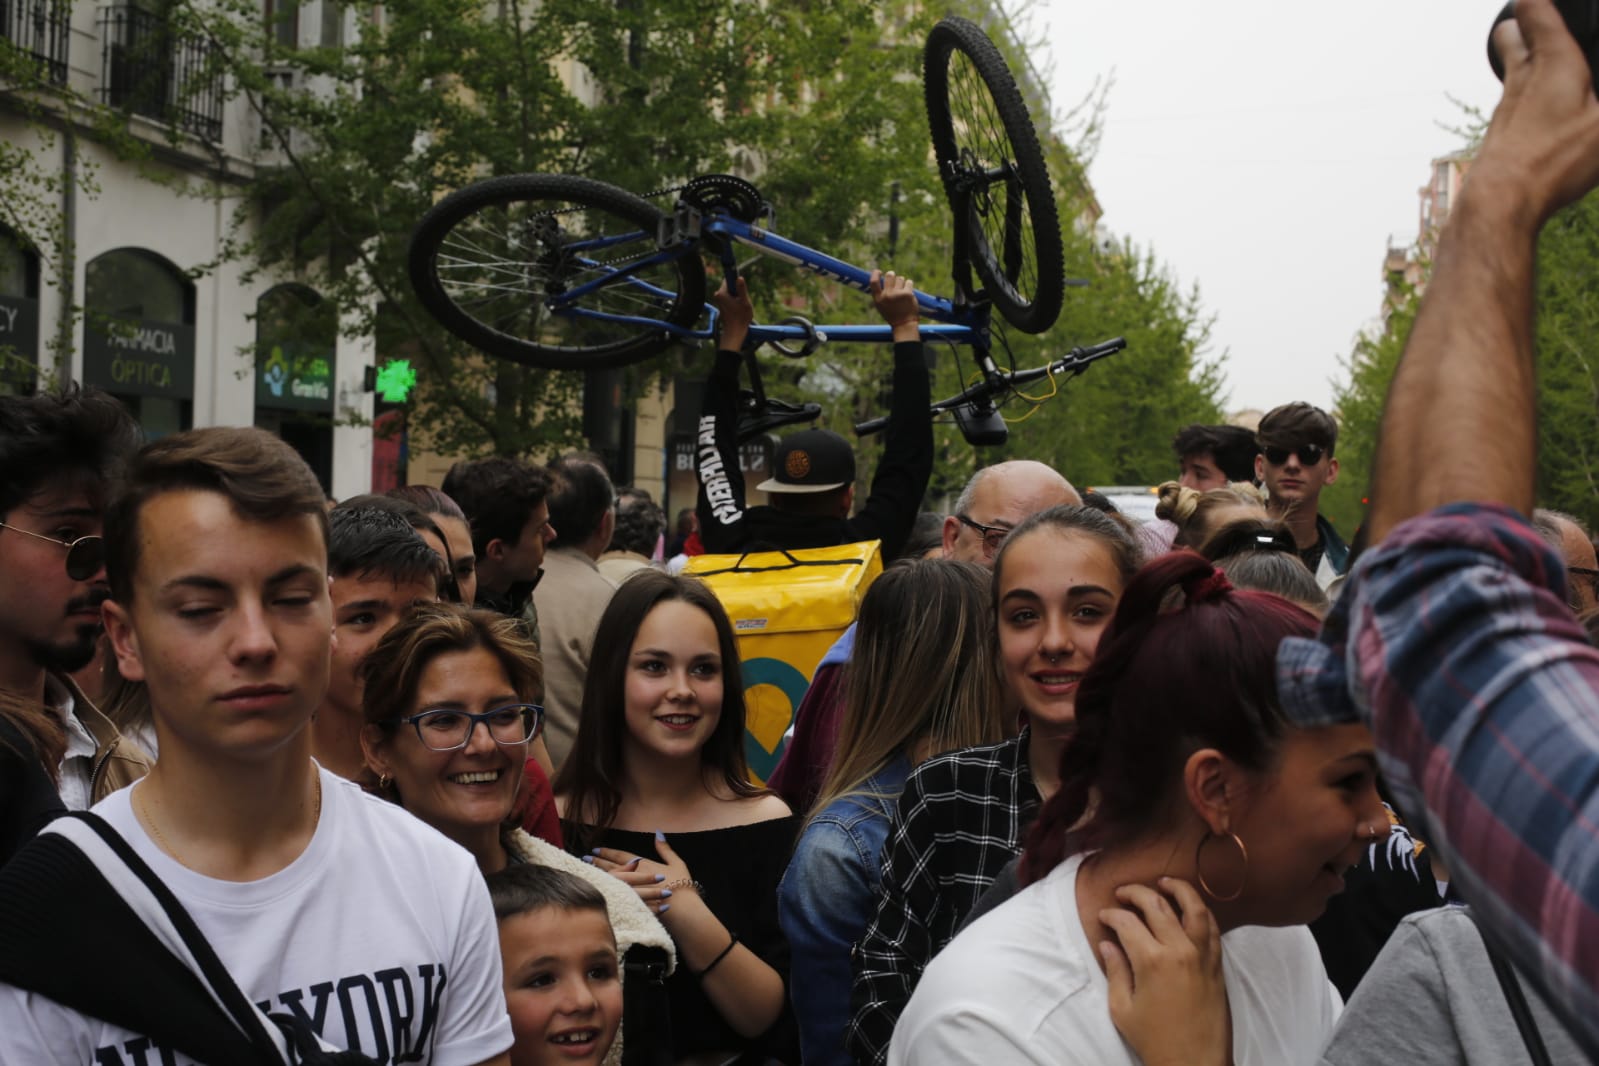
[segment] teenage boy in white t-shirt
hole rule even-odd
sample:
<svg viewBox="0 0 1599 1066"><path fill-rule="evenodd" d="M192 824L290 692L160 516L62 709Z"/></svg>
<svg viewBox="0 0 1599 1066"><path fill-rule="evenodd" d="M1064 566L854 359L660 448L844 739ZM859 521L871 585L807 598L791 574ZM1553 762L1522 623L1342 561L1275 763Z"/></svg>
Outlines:
<svg viewBox="0 0 1599 1066"><path fill-rule="evenodd" d="M124 676L147 683L162 758L147 778L94 807L172 889L246 996L269 1011L300 1015L330 1046L363 1052L378 1061L460 1066L508 1064L512 1036L503 996L496 927L485 885L467 853L398 808L373 798L312 762L309 723L328 685L332 621L327 572L327 522L322 491L305 462L281 440L259 429L210 428L168 437L143 449L105 522L111 600L105 607L106 626ZM0 1063L188 1063L143 1036L0 983ZM118 959L88 958L84 979Z"/></svg>

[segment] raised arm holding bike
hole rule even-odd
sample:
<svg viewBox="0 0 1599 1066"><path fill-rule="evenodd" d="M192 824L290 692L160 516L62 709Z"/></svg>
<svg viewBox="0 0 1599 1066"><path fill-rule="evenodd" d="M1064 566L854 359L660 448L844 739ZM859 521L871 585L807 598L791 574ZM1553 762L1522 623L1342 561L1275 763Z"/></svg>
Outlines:
<svg viewBox="0 0 1599 1066"><path fill-rule="evenodd" d="M1433 275L1390 391L1381 429L1371 517L1374 548L1357 566L1318 642L1286 642L1279 656L1279 685L1288 714L1300 722L1370 719L1386 776L1402 809L1441 854L1489 940L1518 965L1592 1054L1599 1050L1599 670L1599 656L1566 606L1565 566L1527 521L1536 483L1533 287L1537 235L1549 217L1599 184L1599 105L1588 64L1551 0L1517 0L1515 18L1496 28L1494 42L1504 61L1506 90L1442 237Z"/></svg>
<svg viewBox="0 0 1599 1066"><path fill-rule="evenodd" d="M721 333L715 364L706 385L696 444L700 484L698 511L702 538L709 553L733 553L756 547L795 549L822 547L874 539L881 540L885 559L895 558L909 534L931 475L933 456L930 387L919 330L919 307L911 280L892 273L872 272L872 296L878 312L892 329L894 344L892 408L885 447L865 505L853 516L855 461L852 445L839 434L819 429L801 430L783 439L776 449L773 476L758 487L772 498L770 505L747 508L737 452L737 397L741 352L755 315L742 278L734 295L725 284L710 298L720 313Z"/></svg>

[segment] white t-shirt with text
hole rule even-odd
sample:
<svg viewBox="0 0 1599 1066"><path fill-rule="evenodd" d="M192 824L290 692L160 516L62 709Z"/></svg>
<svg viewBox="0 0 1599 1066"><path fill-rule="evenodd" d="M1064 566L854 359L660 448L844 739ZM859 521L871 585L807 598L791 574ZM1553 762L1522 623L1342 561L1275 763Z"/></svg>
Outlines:
<svg viewBox="0 0 1599 1066"><path fill-rule="evenodd" d="M1139 1066L1139 1060L1110 1020L1107 982L1081 924L1074 890L1082 855L1075 856L961 932L928 966L896 1027L889 1053L889 1066L920 1064L1002 1066ZM1223 962L1233 1026L1235 1066L1295 1066L1315 1064L1341 1010L1341 1000L1328 979L1309 929L1242 927L1223 935Z"/></svg>
<svg viewBox="0 0 1599 1066"><path fill-rule="evenodd" d="M302 1014L328 1044L362 1052L380 1061L435 1066L475 1066L509 1049L513 1040L504 998L496 925L484 880L469 853L408 813L321 769L322 811L313 839L296 861L269 877L245 883L212 880L180 865L155 846L133 811L130 796L137 785L118 791L92 808L123 836L185 906L239 987L264 1010ZM187 1057L153 1048L147 1038L78 1013L42 996L0 983L0 1063L85 1066L191 1066ZM113 959L85 961L85 980Z"/></svg>

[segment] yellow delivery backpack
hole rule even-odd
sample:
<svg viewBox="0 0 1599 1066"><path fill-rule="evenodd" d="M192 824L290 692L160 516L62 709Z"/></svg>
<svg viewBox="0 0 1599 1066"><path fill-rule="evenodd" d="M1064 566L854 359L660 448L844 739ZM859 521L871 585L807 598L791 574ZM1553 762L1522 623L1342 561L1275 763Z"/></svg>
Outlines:
<svg viewBox="0 0 1599 1066"><path fill-rule="evenodd" d="M823 548L690 557L683 572L703 579L726 609L738 638L747 712L746 752L752 775L764 783L782 755L786 733L821 658L856 617L865 591L883 570L879 540Z"/></svg>

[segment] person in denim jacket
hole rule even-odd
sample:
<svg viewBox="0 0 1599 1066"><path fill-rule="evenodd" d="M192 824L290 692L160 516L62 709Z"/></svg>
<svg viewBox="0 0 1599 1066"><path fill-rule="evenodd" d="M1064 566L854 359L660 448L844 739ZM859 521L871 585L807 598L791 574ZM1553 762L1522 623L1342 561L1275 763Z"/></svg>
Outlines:
<svg viewBox="0 0 1599 1066"><path fill-rule="evenodd" d="M916 560L894 565L872 585L860 609L853 660L847 668L843 726L837 755L779 888L779 921L791 947L791 995L806 1066L851 1065L843 1031L850 1016L851 954L875 911L880 890L880 857L897 800L915 764L946 751L998 741L1004 732L987 572L974 564L944 560Z"/></svg>

